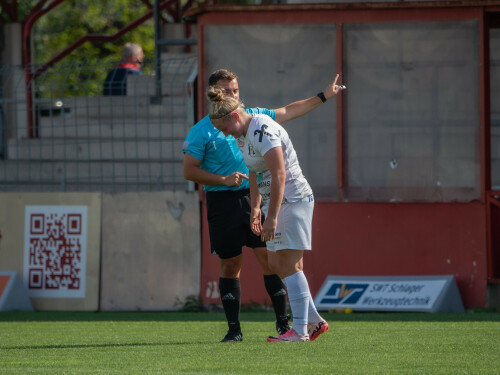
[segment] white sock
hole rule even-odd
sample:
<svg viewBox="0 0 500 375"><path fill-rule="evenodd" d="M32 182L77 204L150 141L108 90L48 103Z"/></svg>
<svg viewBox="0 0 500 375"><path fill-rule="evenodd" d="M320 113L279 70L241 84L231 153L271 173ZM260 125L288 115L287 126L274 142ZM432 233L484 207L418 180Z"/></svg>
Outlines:
<svg viewBox="0 0 500 375"><path fill-rule="evenodd" d="M311 297L306 277L302 271L299 272L287 277L283 280L287 287L289 301L293 316L293 328L297 334L304 336L308 335L307 331L308 315L309 301Z"/></svg>
<svg viewBox="0 0 500 375"><path fill-rule="evenodd" d="M319 314L316 308L313 300L312 297L310 297L308 307L308 322L311 323L318 323L324 320Z"/></svg>

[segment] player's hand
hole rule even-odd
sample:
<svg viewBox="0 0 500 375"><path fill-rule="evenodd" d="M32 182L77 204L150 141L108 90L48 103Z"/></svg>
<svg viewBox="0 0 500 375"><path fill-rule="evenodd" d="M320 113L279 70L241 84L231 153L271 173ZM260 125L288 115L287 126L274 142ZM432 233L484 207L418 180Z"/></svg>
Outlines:
<svg viewBox="0 0 500 375"><path fill-rule="evenodd" d="M250 225L252 232L256 235L261 235L262 231L262 227L261 218L262 214L260 209L255 209L257 210L252 210L250 217Z"/></svg>
<svg viewBox="0 0 500 375"><path fill-rule="evenodd" d="M268 217L269 218L266 218L262 227L261 240L266 242L269 241L273 240L275 237L275 232L277 225L277 219Z"/></svg>
<svg viewBox="0 0 500 375"><path fill-rule="evenodd" d="M233 173L225 177L224 181L224 185L229 186L240 186L243 182L244 180L248 180L248 176L239 172L233 172Z"/></svg>
<svg viewBox="0 0 500 375"><path fill-rule="evenodd" d="M333 97L343 90L341 86L339 86L341 82L341 79L340 74L337 74L333 82L326 87L323 92L324 92L325 98L328 99Z"/></svg>

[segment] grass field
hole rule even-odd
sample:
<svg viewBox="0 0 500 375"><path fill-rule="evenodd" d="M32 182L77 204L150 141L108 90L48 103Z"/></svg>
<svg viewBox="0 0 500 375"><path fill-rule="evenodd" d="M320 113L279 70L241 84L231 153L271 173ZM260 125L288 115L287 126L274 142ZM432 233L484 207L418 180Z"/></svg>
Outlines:
<svg viewBox="0 0 500 375"><path fill-rule="evenodd" d="M243 343L219 343L227 328L222 313L63 313L59 312L17 313L2 312L0 316L0 374L260 374L500 374L500 313L432 314L403 313L399 314L382 313L324 314L332 329L312 343L268 343L265 338L274 332L273 313L242 313Z"/></svg>

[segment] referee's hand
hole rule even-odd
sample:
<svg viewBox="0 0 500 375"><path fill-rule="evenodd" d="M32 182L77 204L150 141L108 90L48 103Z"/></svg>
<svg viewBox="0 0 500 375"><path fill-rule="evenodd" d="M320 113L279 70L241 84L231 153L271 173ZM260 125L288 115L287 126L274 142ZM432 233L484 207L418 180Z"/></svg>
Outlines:
<svg viewBox="0 0 500 375"><path fill-rule="evenodd" d="M345 86L340 85L342 80L341 73L336 75L334 81L327 86L324 90L323 92L325 96L326 99L329 99L333 97L343 90Z"/></svg>
<svg viewBox="0 0 500 375"><path fill-rule="evenodd" d="M225 176L224 181L224 185L229 186L240 186L243 182L244 180L248 180L248 176L239 172L233 172L233 173L227 176Z"/></svg>

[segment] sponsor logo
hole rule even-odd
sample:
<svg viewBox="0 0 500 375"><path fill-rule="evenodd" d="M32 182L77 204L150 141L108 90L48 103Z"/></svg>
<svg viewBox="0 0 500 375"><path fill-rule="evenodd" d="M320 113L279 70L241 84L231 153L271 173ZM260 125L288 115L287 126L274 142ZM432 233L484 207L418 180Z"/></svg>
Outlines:
<svg viewBox="0 0 500 375"><path fill-rule="evenodd" d="M283 288L281 289L272 296L285 296L286 294L286 292Z"/></svg>
<svg viewBox="0 0 500 375"><path fill-rule="evenodd" d="M248 145L248 155L253 156L255 156L256 153L255 152L252 144L250 142Z"/></svg>
<svg viewBox="0 0 500 375"><path fill-rule="evenodd" d="M265 135L269 137L273 137L271 136L273 135L265 131L268 127L268 125L262 125L260 130L255 130L254 132L254 136L258 134L259 134L259 142L262 142L263 135Z"/></svg>
<svg viewBox="0 0 500 375"><path fill-rule="evenodd" d="M224 300L235 300L235 298L231 293L229 293L225 295L221 298L224 302Z"/></svg>
<svg viewBox="0 0 500 375"><path fill-rule="evenodd" d="M266 187L267 187L271 186L271 182L270 180L266 180L266 181L259 182L258 185L259 188Z"/></svg>
<svg viewBox="0 0 500 375"><path fill-rule="evenodd" d="M427 311L432 312L445 311L449 312L451 308L455 312L464 312L463 306L453 276L448 275L442 276L388 276L382 277L356 276L333 276L328 276L315 299L315 305L321 309L341 307L351 307L357 310L374 311ZM442 298L443 294L449 297Z"/></svg>
<svg viewBox="0 0 500 375"><path fill-rule="evenodd" d="M321 300L320 303L349 304L353 304L357 303L368 287L370 285L367 283L333 283L327 292Z"/></svg>

